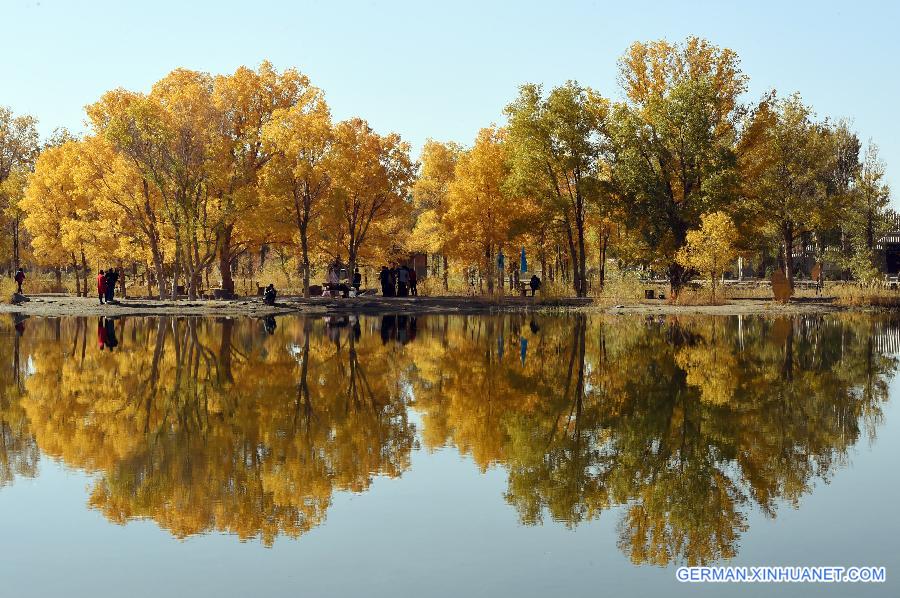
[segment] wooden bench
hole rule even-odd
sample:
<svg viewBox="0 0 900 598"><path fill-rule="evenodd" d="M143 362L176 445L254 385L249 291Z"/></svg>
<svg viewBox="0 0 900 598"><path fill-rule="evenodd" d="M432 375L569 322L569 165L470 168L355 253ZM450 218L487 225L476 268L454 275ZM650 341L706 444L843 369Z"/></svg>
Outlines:
<svg viewBox="0 0 900 598"><path fill-rule="evenodd" d="M531 290L531 294L533 297L535 294L535 290L531 289L530 281L520 281L518 287L519 285L520 296L526 297L529 290Z"/></svg>

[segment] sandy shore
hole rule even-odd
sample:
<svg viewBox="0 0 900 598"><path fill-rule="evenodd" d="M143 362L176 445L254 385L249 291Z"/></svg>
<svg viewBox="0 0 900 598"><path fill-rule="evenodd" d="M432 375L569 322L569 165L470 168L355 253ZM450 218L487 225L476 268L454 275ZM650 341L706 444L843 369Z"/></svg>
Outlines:
<svg viewBox="0 0 900 598"><path fill-rule="evenodd" d="M241 298L233 300L161 300L142 298L124 299L108 305L100 305L98 299L46 294L29 296L29 301L16 305L0 303L0 313L17 313L34 316L121 316L125 315L246 316L255 317L293 313L310 314L351 313L365 314L398 313L422 314L433 313L451 313L474 314L530 311L583 310L597 313L654 315L703 314L718 315L759 314L780 315L825 313L850 309L835 304L830 298L797 300L785 305L762 299L735 299L724 305L708 306L674 306L660 302L645 302L611 307L599 306L590 299L541 299L509 297L502 300L459 296L402 298L387 298L371 296L344 299L319 297L315 298L289 297L280 298L275 306L266 306L258 298Z"/></svg>
<svg viewBox="0 0 900 598"><path fill-rule="evenodd" d="M509 297L503 300L472 297L426 297L388 298L373 296L350 298L317 297L306 299L299 297L280 297L274 306L266 306L259 298L240 298L232 300L162 300L143 298L120 299L112 304L101 305L97 299L48 294L28 296L29 301L14 305L9 303L0 305L0 313L18 313L37 316L67 316L178 315L209 316L230 315L263 316L293 313L312 314L347 313L371 314L386 313L484 313L541 309L568 309L589 307L592 302L588 299L535 300L531 298Z"/></svg>

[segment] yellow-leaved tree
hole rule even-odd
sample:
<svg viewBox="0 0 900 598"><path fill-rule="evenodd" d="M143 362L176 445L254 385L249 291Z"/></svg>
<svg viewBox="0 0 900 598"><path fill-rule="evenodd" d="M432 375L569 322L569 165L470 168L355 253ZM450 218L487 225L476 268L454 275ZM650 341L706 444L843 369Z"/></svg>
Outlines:
<svg viewBox="0 0 900 598"><path fill-rule="evenodd" d="M402 246L400 235L407 231L407 216L409 212L408 192L414 178L415 168L409 157L409 145L396 134L380 135L372 130L364 119L352 118L335 125L328 165L332 183L323 231L325 250L333 257L346 261L350 272L363 260L385 259Z"/></svg>
<svg viewBox="0 0 900 598"><path fill-rule="evenodd" d="M77 293L86 295L89 288L87 278L88 264L116 253L117 240L115 228L102 219L95 202L96 190L91 179L83 174L90 166L88 143L81 141L69 141L60 146L47 149L39 157L20 205L25 214L24 225L31 235L35 259L40 263L55 266L71 263L77 272L82 272L84 287L77 285Z"/></svg>
<svg viewBox="0 0 900 598"><path fill-rule="evenodd" d="M300 264L304 296L309 298L310 256L315 241L318 237L316 229L331 185L331 177L327 167L333 136L329 109L320 90L308 86L297 102L289 108L276 110L271 121L263 127L263 148L272 156L263 169L260 176L261 191L265 206L265 227L274 243L300 248Z"/></svg>
<svg viewBox="0 0 900 598"><path fill-rule="evenodd" d="M676 253L676 260L683 267L696 270L710 277L712 299L715 300L717 279L737 257L737 251L735 247L738 235L736 226L729 215L720 211L702 215L700 229L689 231L686 237L686 244Z"/></svg>
<svg viewBox="0 0 900 598"><path fill-rule="evenodd" d="M521 207L510 200L505 190L505 183L509 174L508 150L505 141L505 131L494 126L480 130L473 147L459 156L455 171L455 177L449 186L448 201L449 205L445 219L446 227L450 233L449 244L451 255L464 263L477 266L488 283L488 292L493 292L496 275L496 260L498 253L511 239L514 223Z"/></svg>
<svg viewBox="0 0 900 598"><path fill-rule="evenodd" d="M455 170L462 148L454 142L442 143L428 138L423 148L421 156L421 170L413 188L413 203L416 219L415 224L410 236L409 246L411 250L441 255L443 262L443 290L448 290L447 230L444 220L447 212L449 187L455 176Z"/></svg>
<svg viewBox="0 0 900 598"><path fill-rule="evenodd" d="M233 74L214 77L212 99L219 125L213 138L213 157L210 173L211 192L215 199L218 217L215 223L216 251L223 290L234 293L232 267L236 256L250 242L264 242L265 227L261 227L258 216L266 212L266 208L260 209L258 178L260 171L273 156L273 147L264 142L264 129L273 119L276 112L292 108L319 91L310 88L309 78L295 69L288 69L279 74L267 60L256 70L241 66Z"/></svg>

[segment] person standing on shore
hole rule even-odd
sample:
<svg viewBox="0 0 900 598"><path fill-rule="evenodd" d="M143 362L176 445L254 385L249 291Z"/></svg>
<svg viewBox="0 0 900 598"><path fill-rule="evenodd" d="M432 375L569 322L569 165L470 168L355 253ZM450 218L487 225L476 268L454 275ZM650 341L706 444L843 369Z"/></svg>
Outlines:
<svg viewBox="0 0 900 598"><path fill-rule="evenodd" d="M118 271L115 269L111 269L107 271L105 282L105 294L106 302L110 303L114 301L115 288L118 277Z"/></svg>
<svg viewBox="0 0 900 598"><path fill-rule="evenodd" d="M541 288L541 281L539 277L534 273L529 282L529 285L532 291L532 296L535 296L536 292Z"/></svg>
<svg viewBox="0 0 900 598"><path fill-rule="evenodd" d="M15 274L14 279L17 284L17 293L22 295L23 291L23 285L25 278L25 274L23 268L18 268Z"/></svg>
<svg viewBox="0 0 900 598"><path fill-rule="evenodd" d="M400 297L405 297L408 295L409 273L408 268L404 265L398 269L398 283L397 288L398 290L397 295Z"/></svg>
<svg viewBox="0 0 900 598"><path fill-rule="evenodd" d="M97 287L100 303L102 305L106 296L106 286L107 282L105 272L102 270L100 270L97 277Z"/></svg>
<svg viewBox="0 0 900 598"><path fill-rule="evenodd" d="M417 275L414 267L409 269L409 278L410 296L418 296L417 285Z"/></svg>
<svg viewBox="0 0 900 598"><path fill-rule="evenodd" d="M383 297L391 296L389 283L390 281L390 272L386 266L382 266L379 275L379 280L381 287Z"/></svg>
<svg viewBox="0 0 900 598"><path fill-rule="evenodd" d="M358 268L355 268L352 278L352 288L354 289L357 296L359 295L360 289L362 282L362 278Z"/></svg>

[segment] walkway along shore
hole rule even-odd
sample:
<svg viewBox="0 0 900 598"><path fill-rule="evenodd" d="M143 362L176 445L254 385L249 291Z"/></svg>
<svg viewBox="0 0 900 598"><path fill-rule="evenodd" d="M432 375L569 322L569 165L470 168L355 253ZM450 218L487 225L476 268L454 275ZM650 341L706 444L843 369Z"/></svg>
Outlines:
<svg viewBox="0 0 900 598"><path fill-rule="evenodd" d="M0 304L0 312L49 317L74 316L141 316L164 315L203 316L259 316L289 314L329 314L333 313L356 314L408 313L413 314L480 314L543 311L567 311L571 310L618 314L666 315L691 314L732 315L766 314L777 315L828 313L839 311L866 311L862 309L838 305L828 298L812 300L802 299L783 304L763 299L734 299L723 305L676 306L658 302L646 302L612 306L600 304L589 298L553 298L511 297L499 298L451 296L395 298L374 297L340 298L317 297L308 299L287 296L279 299L274 306L267 306L258 298L242 298L231 300L162 300L143 298L129 298L105 305L99 304L96 298L86 298L61 295L43 294L29 296L28 301L18 304Z"/></svg>

